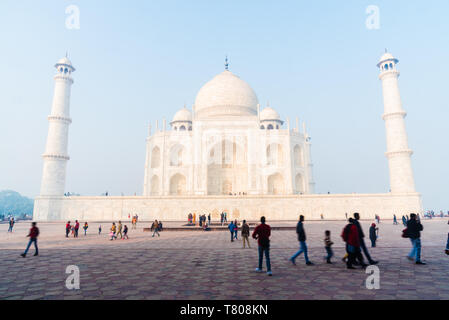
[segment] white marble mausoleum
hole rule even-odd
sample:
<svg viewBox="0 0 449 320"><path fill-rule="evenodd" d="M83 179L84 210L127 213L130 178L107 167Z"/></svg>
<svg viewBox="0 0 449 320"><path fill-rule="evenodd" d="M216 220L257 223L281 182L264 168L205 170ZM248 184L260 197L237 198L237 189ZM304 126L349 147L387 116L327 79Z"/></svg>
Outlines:
<svg viewBox="0 0 449 320"><path fill-rule="evenodd" d="M68 220L110 221L127 218L129 214L138 214L141 220L184 220L189 212L211 214L215 220L223 210L228 212L230 219L258 220L262 214L270 220L296 220L299 214L303 214L309 219L345 219L345 213L360 212L362 217L373 218L375 213L385 218L422 211L421 198L415 189L410 157L412 152L408 147L404 118L406 114L402 107L398 85L399 72L397 68L398 60L389 53L384 53L378 64L383 91L384 110L387 138L387 156L390 172L390 192L382 194L343 194L321 195L315 194L310 139L304 123L300 126L298 117L293 124L287 119L282 119L277 111L269 106L261 108L256 94L250 85L229 70L227 62L225 70L204 85L199 91L190 111L185 106L176 113L170 122L156 122L155 129L150 126L146 144L143 196L106 196L96 197L64 196L68 153L68 130L71 123L70 112L70 98L74 67L68 58L61 59L56 65L55 90L45 153L41 193L35 200L34 219L39 221Z"/></svg>

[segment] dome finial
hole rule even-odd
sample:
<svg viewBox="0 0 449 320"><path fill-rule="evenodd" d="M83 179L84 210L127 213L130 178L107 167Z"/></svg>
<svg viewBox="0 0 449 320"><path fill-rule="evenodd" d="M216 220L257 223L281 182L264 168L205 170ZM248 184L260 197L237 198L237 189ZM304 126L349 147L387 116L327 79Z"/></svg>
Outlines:
<svg viewBox="0 0 449 320"><path fill-rule="evenodd" d="M227 70L228 72L229 68L228 57L226 54L225 63L225 70Z"/></svg>

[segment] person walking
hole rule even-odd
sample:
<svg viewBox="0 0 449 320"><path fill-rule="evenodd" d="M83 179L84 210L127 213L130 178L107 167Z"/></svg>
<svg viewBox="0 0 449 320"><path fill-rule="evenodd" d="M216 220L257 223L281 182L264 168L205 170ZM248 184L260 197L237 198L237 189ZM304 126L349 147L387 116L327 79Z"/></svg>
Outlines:
<svg viewBox="0 0 449 320"><path fill-rule="evenodd" d="M375 223L372 223L372 224L369 229L369 237L371 241L371 247L376 247L376 241L378 237L378 228L377 228Z"/></svg>
<svg viewBox="0 0 449 320"><path fill-rule="evenodd" d="M70 233L72 227L71 226L70 222L69 220L66 224L65 230L66 232L66 238L70 237L69 236L69 232Z"/></svg>
<svg viewBox="0 0 449 320"><path fill-rule="evenodd" d="M235 219L233 229L234 235L234 239L237 240L238 240L237 236L238 234L238 221L236 220Z"/></svg>
<svg viewBox="0 0 449 320"><path fill-rule="evenodd" d="M15 223L14 217L10 217L12 218L9 220L9 225L8 232L12 233L13 232L13 228Z"/></svg>
<svg viewBox="0 0 449 320"><path fill-rule="evenodd" d="M86 221L83 227L84 231L84 235L86 236L87 234L88 224Z"/></svg>
<svg viewBox="0 0 449 320"><path fill-rule="evenodd" d="M75 230L74 237L78 238L76 237L78 237L78 233L80 224L79 224L78 220L75 221L74 232Z"/></svg>
<svg viewBox="0 0 449 320"><path fill-rule="evenodd" d="M402 219L403 225L406 226L407 225L407 221L405 216L403 214Z"/></svg>
<svg viewBox="0 0 449 320"><path fill-rule="evenodd" d="M354 212L354 224L356 225L358 233L359 239L360 247L367 259L369 263L369 264L374 265L378 263L378 261L373 260L370 255L367 248L366 247L364 240L365 235L364 235L363 231L359 222L360 216L360 214L356 212L355 214Z"/></svg>
<svg viewBox="0 0 449 320"><path fill-rule="evenodd" d="M116 232L116 227L115 222L113 222L110 230L111 239L110 239L111 241L115 239L113 238L117 239Z"/></svg>
<svg viewBox="0 0 449 320"><path fill-rule="evenodd" d="M331 259L333 256L333 251L331 247L333 244L333 242L331 240L331 234L330 230L326 230L325 233L324 244L325 242L325 249L327 253L327 256L325 257L326 261L328 264L332 264Z"/></svg>
<svg viewBox="0 0 449 320"><path fill-rule="evenodd" d="M211 215L209 212L208 217L208 225L212 224L211 223Z"/></svg>
<svg viewBox="0 0 449 320"><path fill-rule="evenodd" d="M259 261L258 268L256 268L256 272L263 272L262 268L263 260L263 256L265 253L267 271L267 275L272 276L270 257L269 255L270 243L269 237L271 236L271 227L265 223L267 221L263 215L260 220L262 222L253 231L252 237L258 241L258 249Z"/></svg>
<svg viewBox="0 0 449 320"><path fill-rule="evenodd" d="M128 239L129 239L128 234L128 229L127 225L125 225L123 231L123 240Z"/></svg>
<svg viewBox="0 0 449 320"><path fill-rule="evenodd" d="M101 235L102 229L101 225L99 225L98 233L99 232L98 234Z"/></svg>
<svg viewBox="0 0 449 320"><path fill-rule="evenodd" d="M223 227L224 217L223 211L220 215L220 222Z"/></svg>
<svg viewBox="0 0 449 320"><path fill-rule="evenodd" d="M196 224L196 213L193 213L193 224Z"/></svg>
<svg viewBox="0 0 449 320"><path fill-rule="evenodd" d="M160 237L159 230L158 232L159 226L158 221L156 220L153 222L152 229L154 229L152 237L154 237L157 232L158 237Z"/></svg>
<svg viewBox="0 0 449 320"><path fill-rule="evenodd" d="M421 231L423 231L423 227L421 223L416 220L416 214L412 213L410 215L410 219L407 223L406 234L410 239L412 244L412 249L408 255L408 259L415 260L415 263L419 265L425 265L426 263L421 260L421 241L420 237L421 235Z"/></svg>
<svg viewBox="0 0 449 320"><path fill-rule="evenodd" d="M123 237L122 230L122 225L121 221L119 221L117 227L116 237L117 239L119 234L122 240Z"/></svg>
<svg viewBox="0 0 449 320"><path fill-rule="evenodd" d="M306 265L313 265L313 263L309 260L308 255L308 251L306 241L306 236L303 224L304 220L304 216L300 214L298 225L297 223L296 231L298 238L299 243L300 245L300 249L288 260L291 261L293 265L296 265L295 260L300 254L304 253L304 257L306 262Z"/></svg>
<svg viewBox="0 0 449 320"><path fill-rule="evenodd" d="M251 248L250 245L249 240L250 230L249 226L246 222L246 220L243 220L241 232L241 234L243 242L243 247L245 250L245 240L249 248Z"/></svg>
<svg viewBox="0 0 449 320"><path fill-rule="evenodd" d="M225 210L224 215L224 222L227 223L227 213Z"/></svg>
<svg viewBox="0 0 449 320"><path fill-rule="evenodd" d="M37 238L39 235L39 230L36 225L36 222L32 222L32 226L27 237L29 237L30 238L27 246L24 252L20 255L24 258L25 258L28 251L32 243L34 243L35 251L35 252L34 256L38 256L38 251Z"/></svg>
<svg viewBox="0 0 449 320"><path fill-rule="evenodd" d="M398 224L396 215L394 213L393 220L393 224L396 225Z"/></svg>
<svg viewBox="0 0 449 320"><path fill-rule="evenodd" d="M448 232L448 237L446 245L445 253L448 255L449 255L449 234ZM449 220L448 223L449 225Z"/></svg>
<svg viewBox="0 0 449 320"><path fill-rule="evenodd" d="M234 240L234 222L233 224L232 220L228 226L228 228L231 234L231 242L235 241Z"/></svg>
<svg viewBox="0 0 449 320"><path fill-rule="evenodd" d="M356 260L359 260L359 264L364 268L368 265L364 263L360 248L360 237L358 233L358 229L353 218L349 218L349 223L344 228L341 236L346 244L346 250L348 255L347 262L347 269L355 269L352 265L356 264Z"/></svg>

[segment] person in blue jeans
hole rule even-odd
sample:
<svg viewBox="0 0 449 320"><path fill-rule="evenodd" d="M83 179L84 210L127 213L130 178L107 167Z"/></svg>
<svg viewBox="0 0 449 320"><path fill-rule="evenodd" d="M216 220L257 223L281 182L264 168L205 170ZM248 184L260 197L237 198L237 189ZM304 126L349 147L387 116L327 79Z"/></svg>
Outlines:
<svg viewBox="0 0 449 320"><path fill-rule="evenodd" d="M262 267L263 260L263 256L265 253L267 272L267 276L272 276L270 256L269 257L270 243L269 237L271 236L271 227L265 223L267 221L263 215L260 221L262 222L255 228L253 232L252 237L258 241L258 253L259 255L258 268L256 268L256 272L263 272Z"/></svg>
<svg viewBox="0 0 449 320"><path fill-rule="evenodd" d="M24 252L20 255L25 258L32 243L34 243L35 251L35 252L34 256L38 256L38 249L37 242L37 238L39 234L39 230L36 226L36 222L32 222L32 226L27 237L29 237L30 238L27 246Z"/></svg>
<svg viewBox="0 0 449 320"><path fill-rule="evenodd" d="M304 257L306 262L306 265L313 265L313 263L309 260L308 255L308 253L306 241L306 236L303 224L304 220L304 216L300 215L296 230L298 236L298 240L300 244L300 248L289 260L293 263L291 264L296 265L295 260L300 254L304 253Z"/></svg>
<svg viewBox="0 0 449 320"><path fill-rule="evenodd" d="M231 234L231 242L235 241L234 240L234 222L233 224L232 220L228 226L228 228Z"/></svg>
<svg viewBox="0 0 449 320"><path fill-rule="evenodd" d="M407 234L411 241L413 247L407 257L411 260L415 260L415 263L419 265L425 265L426 263L421 261L421 245L420 232L424 229L421 223L417 221L415 213L410 214L410 219L407 223Z"/></svg>
<svg viewBox="0 0 449 320"><path fill-rule="evenodd" d="M449 254L449 234L448 232L448 236L445 252L448 256ZM448 223L449 225L449 220Z"/></svg>
<svg viewBox="0 0 449 320"><path fill-rule="evenodd" d="M233 228L234 236L235 241L236 240L238 240L237 236L238 234L238 223L236 219L234 222Z"/></svg>

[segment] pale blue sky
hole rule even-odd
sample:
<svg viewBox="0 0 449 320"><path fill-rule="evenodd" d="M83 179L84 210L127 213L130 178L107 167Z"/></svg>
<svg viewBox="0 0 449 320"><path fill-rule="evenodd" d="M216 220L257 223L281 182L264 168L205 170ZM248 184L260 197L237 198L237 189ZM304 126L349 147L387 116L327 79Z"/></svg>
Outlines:
<svg viewBox="0 0 449 320"><path fill-rule="evenodd" d="M77 69L72 94L71 115L74 123L70 126L67 190L85 195L97 195L107 190L113 195L142 193L147 123L165 117L170 120L174 113L186 103L191 106L200 87L222 70L225 53L230 56L230 70L249 83L256 92L262 105L268 101L284 118L298 116L307 122L313 145L314 172L318 193L372 193L389 191L388 175L381 90L376 64L385 47L400 60L400 85L404 108L408 113L406 120L410 147L415 151L412 160L417 190L422 193L425 208L449 210L448 188L449 170L446 162L449 157L448 126L449 23L447 19L448 1L250 1L101 1L75 0L69 1L1 0L0 8L0 189L13 189L32 198L39 193L42 165L41 155L44 150L53 91L53 65L68 49L70 58ZM67 30L65 8L71 4L80 6L81 30ZM378 5L380 9L380 30L368 30L365 25L367 5Z"/></svg>

